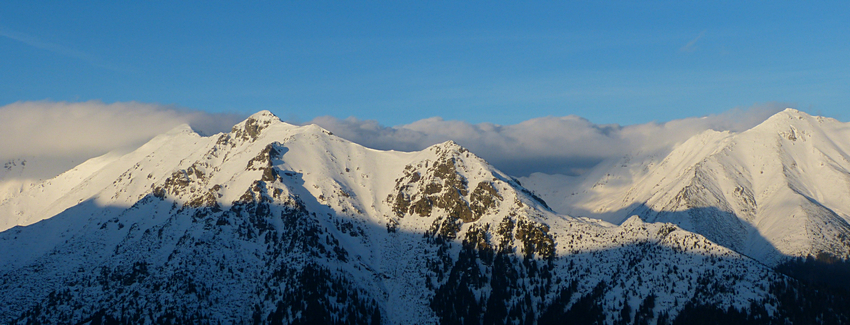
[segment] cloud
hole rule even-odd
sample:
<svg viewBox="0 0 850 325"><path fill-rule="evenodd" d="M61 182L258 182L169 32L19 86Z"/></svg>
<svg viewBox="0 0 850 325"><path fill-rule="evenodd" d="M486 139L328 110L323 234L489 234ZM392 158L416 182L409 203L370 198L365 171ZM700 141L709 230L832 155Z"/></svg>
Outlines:
<svg viewBox="0 0 850 325"><path fill-rule="evenodd" d="M434 117L399 126L387 127L375 121L350 118L319 117L308 123L317 124L344 138L376 149L409 151L418 150L448 140L454 140L509 174L522 177L534 172L577 175L607 158L618 158L635 151L663 153L692 136L708 129L738 131L747 130L788 105L772 103L743 109L734 109L718 115L628 126L595 124L579 116L549 117L537 118L510 125L498 125L490 123L473 124ZM172 106L127 102L107 104L99 101L75 102L30 101L15 103L0 107L0 163L18 158L28 159L29 177L47 178L69 169L89 158L114 150L130 150L156 136L186 122L201 134L212 134L228 130L245 117L233 114L216 114L182 109Z"/></svg>
<svg viewBox="0 0 850 325"><path fill-rule="evenodd" d="M698 34L698 36L679 49L680 52L692 52L696 50L696 49L695 45L700 38L703 37L706 31L704 30Z"/></svg>
<svg viewBox="0 0 850 325"><path fill-rule="evenodd" d="M0 107L0 162L23 158L40 165L36 168L30 168L33 173L27 176L40 178L52 176L73 167L86 159L118 149L130 149L140 145L155 136L186 122L200 133L209 134L228 130L243 117L232 114L216 114L182 109L172 106L127 102L107 104L100 101L76 102L28 101L15 103Z"/></svg>
<svg viewBox="0 0 850 325"><path fill-rule="evenodd" d="M392 127L383 126L372 120L360 120L356 118L339 119L327 116L317 118L310 122L321 126L342 137L369 147L386 150L390 149L407 151L420 150L428 146L448 140L453 140L490 162L499 169L516 176L524 176L534 172L553 174L579 174L605 159L618 158L635 151L665 153L676 144L683 142L692 136L709 129L720 131L728 130L738 132L751 128L787 106L778 102L742 109L735 109L716 115L675 120L664 123L651 123L627 126L595 124L579 116L549 117L537 118L511 125L497 125L489 123L473 124L461 121L448 121L438 117L424 119L410 124Z"/></svg>

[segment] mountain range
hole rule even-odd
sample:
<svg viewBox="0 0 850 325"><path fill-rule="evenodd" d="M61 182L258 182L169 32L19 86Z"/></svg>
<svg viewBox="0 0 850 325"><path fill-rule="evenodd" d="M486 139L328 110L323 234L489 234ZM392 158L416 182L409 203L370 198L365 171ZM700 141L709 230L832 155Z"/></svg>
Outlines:
<svg viewBox="0 0 850 325"><path fill-rule="evenodd" d="M745 133L707 132L686 141L665 155L638 153L600 164L582 177L570 177L536 174L516 180L451 140L416 152L383 151L362 147L315 125L299 126L286 123L264 110L235 125L230 132L204 137L185 125L156 137L130 153L112 153L92 159L50 180L0 187L0 323L139 324L143 323L366 324L578 324L813 323L850 323L850 296L780 271L797 257L817 256L840 264L850 256L847 196L850 191L850 125L788 109Z"/></svg>
<svg viewBox="0 0 850 325"><path fill-rule="evenodd" d="M649 222L669 222L702 235L717 243L772 266L782 263L790 256L826 255L845 260L850 258L850 139L850 124L827 118L815 117L793 109L786 109L753 128L742 133L707 131L688 140L666 155L636 153L601 163L593 170L582 176L572 178L538 174L522 179L523 184L533 189L559 212L575 216L588 216L617 224L634 214Z"/></svg>

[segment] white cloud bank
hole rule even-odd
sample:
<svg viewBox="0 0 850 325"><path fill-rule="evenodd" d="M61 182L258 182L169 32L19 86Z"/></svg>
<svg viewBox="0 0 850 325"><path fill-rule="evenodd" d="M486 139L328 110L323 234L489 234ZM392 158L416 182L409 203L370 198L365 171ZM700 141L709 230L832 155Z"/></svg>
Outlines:
<svg viewBox="0 0 850 325"><path fill-rule="evenodd" d="M578 116L536 118L512 125L497 125L489 123L473 124L461 121L448 121L438 117L421 120L410 124L391 127L382 126L375 121L350 118L319 117L311 121L342 137L372 148L413 151L448 140L454 140L508 173L517 176L524 176L534 172L569 174L578 174L606 158L617 158L636 150L649 151L669 150L673 145L707 129L738 131L749 129L787 106L779 104L767 104L744 109L736 109L718 115L628 126L594 124ZM14 103L0 108L0 164L18 158L31 159L27 174L16 177L46 178L71 168L89 158L117 149L133 149L151 138L186 122L200 133L211 134L228 130L245 116L184 110L169 106L131 102L107 104L99 101L77 102L32 101Z"/></svg>
<svg viewBox="0 0 850 325"><path fill-rule="evenodd" d="M117 149L130 149L138 146L155 136L184 123L189 123L197 132L212 133L228 130L243 117L230 114L214 114L197 111L184 110L171 106L130 102L106 104L100 101L76 102L29 101L15 103L0 107L0 163L21 158L29 160L33 166L25 174L30 177L49 177L71 168L87 159Z"/></svg>
<svg viewBox="0 0 850 325"><path fill-rule="evenodd" d="M360 120L356 118L339 119L332 117L319 117L310 122L321 126L346 139L375 149L420 150L428 146L448 140L453 140L480 156L507 173L517 176L524 176L534 172L553 174L578 174L607 158L618 158L638 150L646 152L664 151L694 135L709 129L720 131L728 130L738 132L751 128L787 106L778 102L741 109L734 109L718 115L628 126L594 124L583 118L575 116L536 118L512 125L497 125L489 123L473 124L461 121L447 121L438 117L421 120L411 124L392 127L385 127L372 120Z"/></svg>

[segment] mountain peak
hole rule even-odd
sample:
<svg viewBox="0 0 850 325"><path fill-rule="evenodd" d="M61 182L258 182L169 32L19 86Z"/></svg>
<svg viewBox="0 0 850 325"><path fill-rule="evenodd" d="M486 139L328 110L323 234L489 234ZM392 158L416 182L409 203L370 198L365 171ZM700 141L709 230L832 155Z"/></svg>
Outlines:
<svg viewBox="0 0 850 325"><path fill-rule="evenodd" d="M277 122L281 121L280 118L271 112L267 110L261 110L256 113L252 114L248 119L252 119L258 121L264 122L265 121L273 122Z"/></svg>
<svg viewBox="0 0 850 325"><path fill-rule="evenodd" d="M772 117L791 118L795 118L799 119L811 117L811 115L793 108L786 108L786 109L780 112L773 115Z"/></svg>
<svg viewBox="0 0 850 325"><path fill-rule="evenodd" d="M468 150L454 141L453 140L449 140L444 142L432 145L430 148L440 150L449 151L464 152L468 151Z"/></svg>
<svg viewBox="0 0 850 325"><path fill-rule="evenodd" d="M236 138L242 138L246 140L256 140L262 131L271 125L280 123L284 123L275 115L267 110L262 110L252 115L245 120L237 124L233 127L231 132L235 135Z"/></svg>
<svg viewBox="0 0 850 325"><path fill-rule="evenodd" d="M789 132L796 132L796 130L805 130L815 128L817 128L817 124L821 123L825 120L820 117L814 117L804 112L791 108L786 108L786 109L773 115L760 124L750 130L760 130L758 132L779 133L783 135Z"/></svg>
<svg viewBox="0 0 850 325"><path fill-rule="evenodd" d="M179 125L164 133L164 135L170 135L187 134L196 133L191 127L188 123L183 123Z"/></svg>
<svg viewBox="0 0 850 325"><path fill-rule="evenodd" d="M787 124L791 121L800 120L809 120L816 119L816 117L802 111L792 108L787 108L784 110L776 113L767 119L764 123L771 122L776 123ZM819 120L824 118L817 117L818 121Z"/></svg>
<svg viewBox="0 0 850 325"><path fill-rule="evenodd" d="M301 127L307 132L317 134L333 135L334 134L330 131L316 124L308 124Z"/></svg>

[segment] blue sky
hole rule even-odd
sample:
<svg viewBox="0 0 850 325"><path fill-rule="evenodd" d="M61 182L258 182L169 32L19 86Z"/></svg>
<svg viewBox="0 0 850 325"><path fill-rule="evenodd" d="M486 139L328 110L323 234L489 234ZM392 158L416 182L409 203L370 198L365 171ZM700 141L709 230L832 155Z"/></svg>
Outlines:
<svg viewBox="0 0 850 325"><path fill-rule="evenodd" d="M435 116L474 123L514 124L537 117L579 115L595 123L629 125L713 114L761 103L782 102L807 112L847 120L850 103L850 24L846 23L850 2L628 2L624 1L543 3L515 2L265 2L249 5L231 2L19 2L0 3L0 105L31 100L128 102L164 104L203 111L248 114L265 108L288 120L304 122L325 115L341 118L353 116L389 126L404 124Z"/></svg>

